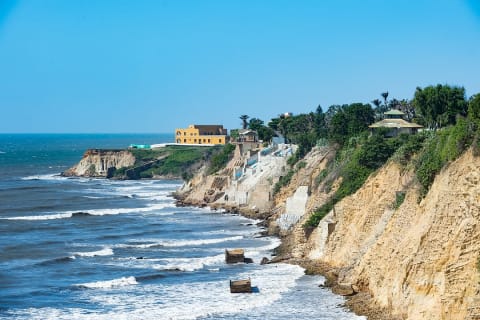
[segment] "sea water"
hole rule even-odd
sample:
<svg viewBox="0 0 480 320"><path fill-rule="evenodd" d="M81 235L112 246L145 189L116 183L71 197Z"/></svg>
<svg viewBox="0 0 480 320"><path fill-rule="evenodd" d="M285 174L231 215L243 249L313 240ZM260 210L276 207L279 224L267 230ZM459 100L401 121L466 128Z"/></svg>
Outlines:
<svg viewBox="0 0 480 320"><path fill-rule="evenodd" d="M65 178L58 175L79 161L87 148L124 148L132 143L147 144L170 142L174 137L169 135L11 135L2 134L0 138L0 318L15 319L291 319L361 319L342 307L343 299L318 286L324 281L321 276L306 276L300 267L287 264L259 265L263 257L271 258L272 250L280 243L277 238L260 236L263 230L256 225L257 221L208 208L176 207L170 194L181 185L181 181L118 181L103 179ZM245 248L247 257L254 259L254 263L229 265L224 263L224 249ZM257 291L251 294L230 294L229 280L250 278Z"/></svg>

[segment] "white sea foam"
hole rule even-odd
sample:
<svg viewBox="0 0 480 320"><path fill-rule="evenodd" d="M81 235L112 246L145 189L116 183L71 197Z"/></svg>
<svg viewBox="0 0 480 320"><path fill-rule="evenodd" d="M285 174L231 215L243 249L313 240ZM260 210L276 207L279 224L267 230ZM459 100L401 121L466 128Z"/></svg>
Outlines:
<svg viewBox="0 0 480 320"><path fill-rule="evenodd" d="M230 319L250 317L254 319L287 319L295 315L295 319L311 319L320 316L326 319L357 320L366 318L349 313L340 306L344 301L342 297L333 295L327 290L318 288L319 277L309 280L303 276L303 268L286 264L276 264L263 266L238 275L240 277L250 277L253 285L260 289L256 294L230 294L228 278L224 281L196 282L165 284L140 284L127 289L115 288L117 283L125 286L136 284L137 280L133 277L124 278L107 281L101 281L79 285L88 288L104 290L86 290L80 294L82 299L100 307L96 310L75 308L66 309L44 308L36 308L14 311L14 319L78 319L82 320L139 319L182 319L215 318ZM299 289L299 293L294 294L300 279L307 279L307 284Z"/></svg>
<svg viewBox="0 0 480 320"><path fill-rule="evenodd" d="M120 287L139 284L138 283L135 277L132 276L128 277L124 277L117 279L110 280L104 281L100 281L88 283L80 284L79 284L75 286L82 287L92 289L107 289L116 287Z"/></svg>
<svg viewBox="0 0 480 320"><path fill-rule="evenodd" d="M45 174L41 175L33 175L20 178L23 180L63 180L68 179L67 177L63 177L58 174Z"/></svg>
<svg viewBox="0 0 480 320"><path fill-rule="evenodd" d="M152 239L150 240L144 239L140 241L150 242L151 243L135 244L119 244L115 247L124 248L136 248L143 249L155 247L176 247L195 246L199 246L233 241L240 240L244 238L243 236L234 236L230 237L218 238L209 239L187 240L164 240Z"/></svg>
<svg viewBox="0 0 480 320"><path fill-rule="evenodd" d="M160 263L155 265L154 264L153 268L159 270L174 270L187 271L191 272L197 270L203 269L205 266L216 265L224 262L224 253L219 255L199 258L183 258L159 259L155 260Z"/></svg>
<svg viewBox="0 0 480 320"><path fill-rule="evenodd" d="M121 196L131 198L143 198L153 200L167 200L171 198L170 196L171 190L159 189L153 189L149 187L128 187L120 188L112 187L114 188L104 189L89 188L85 190L85 191L97 194L113 196Z"/></svg>
<svg viewBox="0 0 480 320"><path fill-rule="evenodd" d="M86 257L105 256L113 255L113 250L110 248L106 247L106 248L100 250L89 252L76 252L72 254L75 256Z"/></svg>
<svg viewBox="0 0 480 320"><path fill-rule="evenodd" d="M243 236L231 236L233 237L218 238L210 239L188 240L177 240L179 241L172 240L168 240L160 242L161 245L167 247L172 247L193 246L199 246L204 245L215 244L232 241L240 240L244 238Z"/></svg>
<svg viewBox="0 0 480 320"><path fill-rule="evenodd" d="M82 213L94 216L113 215L133 213L145 213L163 209L176 206L172 203L160 203L158 204L152 204L146 207L136 208L122 208L100 209L95 209L76 211L68 211L61 213L44 215L28 216L23 216L0 218L0 219L7 220L46 220L59 219L72 218L74 215ZM173 215L173 212L164 212L160 213L155 214L162 215Z"/></svg>
<svg viewBox="0 0 480 320"><path fill-rule="evenodd" d="M37 216L22 216L12 217L0 218L3 220L47 220L58 219L71 218L73 214L69 213L64 213L60 214L43 215Z"/></svg>

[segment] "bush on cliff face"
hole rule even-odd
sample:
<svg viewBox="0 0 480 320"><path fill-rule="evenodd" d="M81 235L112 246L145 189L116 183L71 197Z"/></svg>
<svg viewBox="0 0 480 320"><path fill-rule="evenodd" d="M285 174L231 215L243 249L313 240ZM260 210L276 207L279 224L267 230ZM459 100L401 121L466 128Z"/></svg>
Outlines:
<svg viewBox="0 0 480 320"><path fill-rule="evenodd" d="M425 143L424 147L415 164L415 170L417 178L421 186L421 198L426 195L435 177L445 165L459 157L472 143L478 135L478 129L474 122L463 118L459 118L455 126L451 126L435 132L431 132Z"/></svg>
<svg viewBox="0 0 480 320"><path fill-rule="evenodd" d="M274 195L278 193L281 189L283 187L289 184L295 172L293 169L290 169L286 175L285 176L281 176L277 183L274 185L273 192Z"/></svg>
<svg viewBox="0 0 480 320"><path fill-rule="evenodd" d="M208 174L212 174L224 168L225 168L226 164L232 159L234 150L235 150L235 145L231 144L227 144L222 147L220 151L214 154L211 158L210 165L208 169Z"/></svg>
<svg viewBox="0 0 480 320"><path fill-rule="evenodd" d="M411 136L401 136L394 138L386 138L381 135L373 136L369 140L353 139L339 152L340 158L336 160L338 175L332 175L331 180L342 176L342 181L338 189L328 202L315 210L306 223L306 227L316 227L321 220L333 207L339 201L345 197L354 193L363 185L370 174L380 167L393 155L393 159L398 161L402 164L408 164L413 158L414 169L418 180L421 186L421 197L425 196L429 189L435 177L445 165L459 157L474 141L478 141L479 132L475 122L460 117L455 125L437 131L433 131ZM394 207L399 207L403 201L405 195L400 195L396 201ZM418 157L413 156L418 153Z"/></svg>
<svg viewBox="0 0 480 320"><path fill-rule="evenodd" d="M386 138L382 130L370 137L362 135L355 138L351 138L341 151L338 152L339 156L329 170L337 170L338 174L333 174L329 176L329 181L325 181L326 184L331 183L336 179L340 177L342 178L340 185L329 201L322 206L316 209L307 221L305 227L316 227L321 220L332 209L334 205L345 197L350 195L357 191L365 182L371 173L382 166L394 153L397 149L409 141L409 137L401 136L394 138Z"/></svg>

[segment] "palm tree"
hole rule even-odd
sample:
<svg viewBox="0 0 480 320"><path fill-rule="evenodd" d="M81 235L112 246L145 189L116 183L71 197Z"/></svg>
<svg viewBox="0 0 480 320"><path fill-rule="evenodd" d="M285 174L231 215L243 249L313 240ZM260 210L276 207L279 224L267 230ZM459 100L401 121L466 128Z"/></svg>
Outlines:
<svg viewBox="0 0 480 320"><path fill-rule="evenodd" d="M247 115L242 115L239 117L242 121L242 125L243 129L247 129L248 125L247 119L250 117Z"/></svg>
<svg viewBox="0 0 480 320"><path fill-rule="evenodd" d="M381 101L379 99L375 99L371 102L376 106L374 107L379 108L381 104Z"/></svg>
<svg viewBox="0 0 480 320"><path fill-rule="evenodd" d="M383 96L385 106L387 106L387 102L388 94L389 94L388 91L386 92L381 93L382 98Z"/></svg>

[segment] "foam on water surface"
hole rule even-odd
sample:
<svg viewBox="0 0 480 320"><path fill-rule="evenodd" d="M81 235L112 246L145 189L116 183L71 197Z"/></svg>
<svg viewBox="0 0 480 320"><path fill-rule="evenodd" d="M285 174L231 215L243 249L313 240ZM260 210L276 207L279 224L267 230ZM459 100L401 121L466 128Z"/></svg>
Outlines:
<svg viewBox="0 0 480 320"><path fill-rule="evenodd" d="M6 220L47 220L62 219L71 218L75 216L89 216L96 216L113 215L133 213L147 213L168 208L173 208L176 206L171 203L159 203L157 204L151 204L145 207L133 208L90 209L86 210L78 211L66 211L62 213L48 214L43 215L21 216L0 218ZM168 212L158 213L155 214L162 215L171 215L175 212Z"/></svg>

